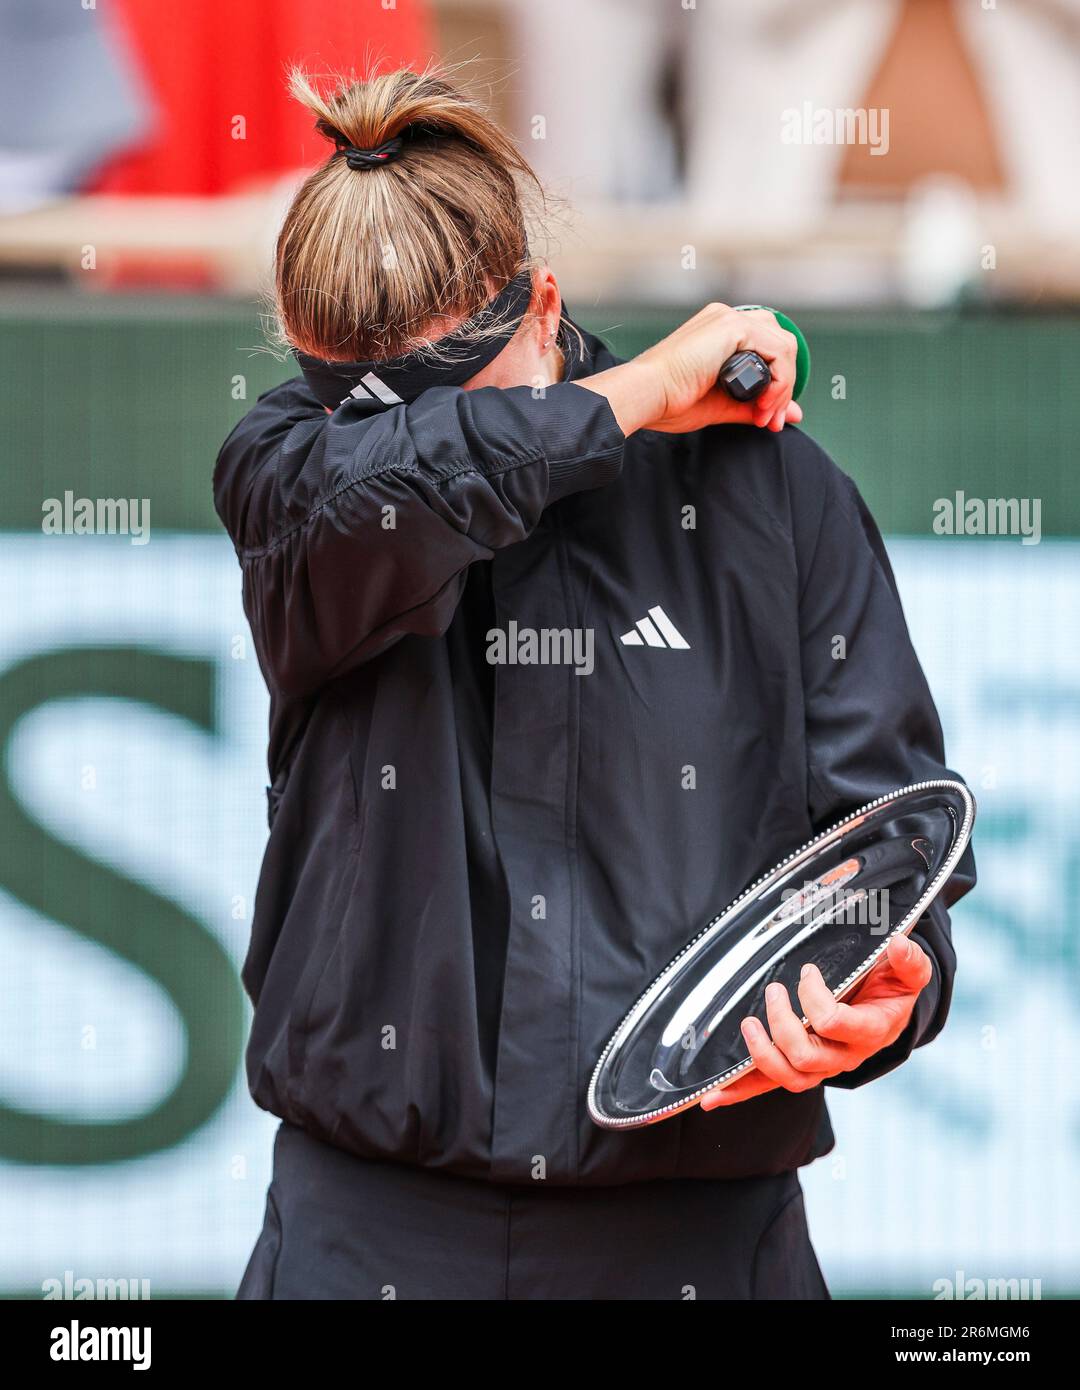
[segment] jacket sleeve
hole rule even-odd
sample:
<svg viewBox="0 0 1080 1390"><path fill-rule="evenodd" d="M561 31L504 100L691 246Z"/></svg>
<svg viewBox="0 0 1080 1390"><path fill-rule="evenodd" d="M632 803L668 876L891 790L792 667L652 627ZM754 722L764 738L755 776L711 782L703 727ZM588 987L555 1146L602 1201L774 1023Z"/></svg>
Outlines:
<svg viewBox="0 0 1080 1390"><path fill-rule="evenodd" d="M800 582L800 633L807 750L807 783L811 820L817 833L875 797L904 784L941 777L958 778L946 765L939 717L909 636L894 577L879 530L853 482L800 434L799 453L816 452L800 482L805 489L816 483L817 502L795 510L819 517L817 527L796 528L796 548ZM933 978L918 997L909 1026L897 1040L856 1069L826 1083L851 1089L890 1071L940 1032L948 1013L956 964L947 909L975 884L974 859L970 844L948 883L912 932L933 961ZM791 476L801 468L796 458Z"/></svg>
<svg viewBox="0 0 1080 1390"><path fill-rule="evenodd" d="M555 384L537 398L529 387L465 389L438 386L406 404L372 415L346 404L328 416L301 380L294 379L264 394L224 441L214 469L214 501L242 566L244 604L263 671L273 689L300 697L380 653L408 634L439 636L451 622L470 565L530 535L545 507L574 491L600 486L619 475L625 438L606 399L572 382Z"/></svg>

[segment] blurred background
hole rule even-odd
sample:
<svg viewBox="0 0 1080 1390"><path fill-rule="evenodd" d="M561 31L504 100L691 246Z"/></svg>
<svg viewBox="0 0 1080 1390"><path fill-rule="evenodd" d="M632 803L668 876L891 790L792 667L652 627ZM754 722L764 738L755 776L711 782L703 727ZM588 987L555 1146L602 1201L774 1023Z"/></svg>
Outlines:
<svg viewBox="0 0 1080 1390"><path fill-rule="evenodd" d="M1080 1104L1075 1065L1080 1029L1072 1004L1080 945L1080 654L1080 492L1075 483L1075 420L1080 361L1080 0L395 0L0 0L0 340L4 501L0 570L0 1294L39 1298L48 1279L149 1278L153 1295L231 1296L260 1225L274 1123L249 1102L240 1065L249 1012L238 982L265 830L265 695L240 608L239 568L212 509L210 476L219 443L260 392L294 372L264 346L264 297L275 231L296 183L328 150L284 96L288 61L327 73L446 60L495 107L553 194L533 247L551 259L572 315L629 357L711 299L781 306L805 328L814 357L805 424L861 486L887 538L913 636L944 718L949 758L978 796L979 889L952 914L961 967L946 1033L886 1080L831 1100L838 1149L804 1173L812 1234L834 1293L932 1297L939 1280L1037 1279L1043 1297L1080 1292ZM1039 527L993 536L933 521L970 503L1002 498ZM109 503L117 534L80 534L80 499Z"/></svg>

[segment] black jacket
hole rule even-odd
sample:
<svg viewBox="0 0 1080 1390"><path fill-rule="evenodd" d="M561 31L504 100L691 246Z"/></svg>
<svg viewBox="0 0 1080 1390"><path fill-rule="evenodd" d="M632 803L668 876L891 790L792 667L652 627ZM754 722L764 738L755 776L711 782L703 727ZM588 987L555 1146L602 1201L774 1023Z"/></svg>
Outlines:
<svg viewBox="0 0 1080 1390"><path fill-rule="evenodd" d="M716 426L683 437L642 431L625 440L606 400L572 381L618 361L590 334L564 380L537 399L530 388L437 389L372 417L346 404L329 417L299 378L266 392L226 439L214 469L215 504L241 559L245 608L270 696L270 829L243 980L256 1009L246 1066L257 1104L348 1151L503 1181L608 1184L666 1176L729 1177L790 1170L833 1144L822 1092L776 1093L713 1114L696 1110L641 1131L603 1132L586 1116L586 1084L602 1046L633 1000L679 948L760 873L849 810L896 786L946 773L939 719L912 648L882 540L853 483L802 432ZM943 1026L955 964L946 907L975 883L971 851L917 931L936 968L900 1041L836 1083L854 1086L892 1068ZM572 664L490 664L488 632L591 629L594 669L579 676ZM663 646L621 641L655 607L671 625Z"/></svg>

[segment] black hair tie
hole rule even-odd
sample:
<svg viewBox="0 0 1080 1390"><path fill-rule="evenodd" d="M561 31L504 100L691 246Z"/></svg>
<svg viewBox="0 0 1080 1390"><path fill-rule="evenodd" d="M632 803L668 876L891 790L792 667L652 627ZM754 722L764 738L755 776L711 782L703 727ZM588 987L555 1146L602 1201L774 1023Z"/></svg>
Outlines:
<svg viewBox="0 0 1080 1390"><path fill-rule="evenodd" d="M403 148L403 140L398 135L371 149L361 149L351 146L342 146L338 152L343 154L350 169L357 170L373 169L387 163L396 158Z"/></svg>

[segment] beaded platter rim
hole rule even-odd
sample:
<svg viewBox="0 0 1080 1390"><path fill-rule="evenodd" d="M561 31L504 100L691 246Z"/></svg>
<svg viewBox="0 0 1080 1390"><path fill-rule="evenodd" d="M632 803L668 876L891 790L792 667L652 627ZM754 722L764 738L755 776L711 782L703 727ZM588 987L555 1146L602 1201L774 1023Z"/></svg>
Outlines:
<svg viewBox="0 0 1080 1390"><path fill-rule="evenodd" d="M749 885L740 895L685 945L635 1001L608 1040L592 1072L586 1097L590 1117L599 1127L609 1129L641 1128L671 1117L698 1104L705 1095L724 1088L756 1065L749 1056L683 1098L634 1116L615 1116L601 1108L597 1094L599 1079L610 1055L624 1040L687 954L703 945L706 938L715 934L748 899L783 872L790 872L801 859L808 858L874 810L901 797L928 790L951 791L959 796L965 810L948 855L915 904L860 965L832 990L834 998L841 999L871 970L894 937L907 934L940 892L967 846L976 812L975 800L968 786L953 779L932 779L900 787L877 797L799 847Z"/></svg>

